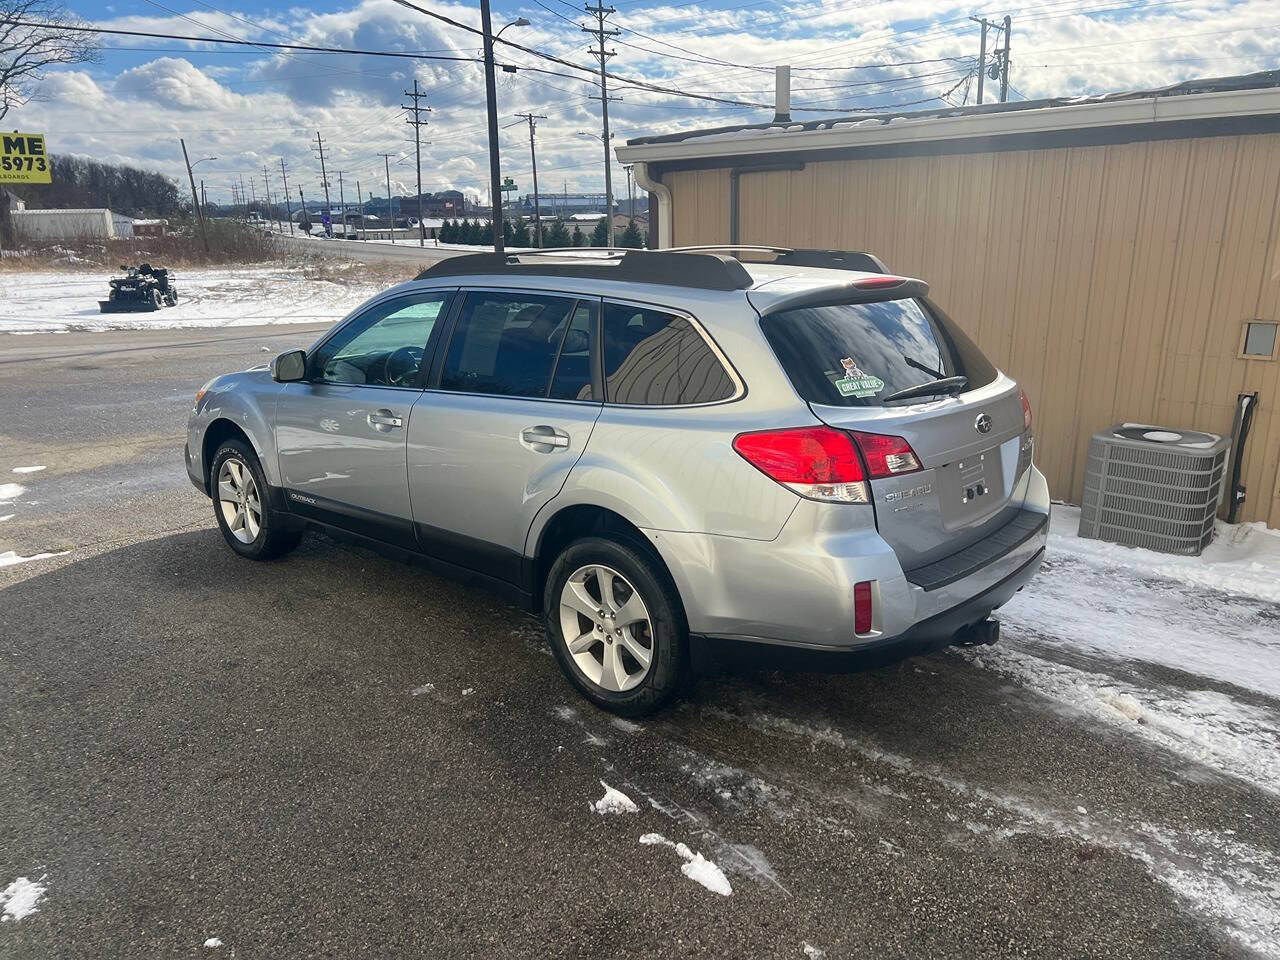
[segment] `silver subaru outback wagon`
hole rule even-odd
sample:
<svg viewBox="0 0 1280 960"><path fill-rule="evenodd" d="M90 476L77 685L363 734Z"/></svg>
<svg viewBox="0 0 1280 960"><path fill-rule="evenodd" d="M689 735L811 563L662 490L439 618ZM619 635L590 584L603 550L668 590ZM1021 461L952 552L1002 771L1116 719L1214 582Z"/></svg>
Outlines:
<svg viewBox="0 0 1280 960"><path fill-rule="evenodd" d="M268 366L213 379L197 394L184 455L190 479L212 500L217 523L231 549L252 560L280 556L313 524L497 588L544 618L551 648L568 678L589 700L618 713L640 715L665 704L690 673L691 650L729 647L842 659L904 654L944 644L994 642L999 626L987 617L1033 577L1044 553L1050 508L1046 480L1033 464L1032 413L1026 396L928 298L925 282L891 275L871 254L775 248L688 248L684 250L463 256L443 261L362 305L310 348L282 353Z"/></svg>

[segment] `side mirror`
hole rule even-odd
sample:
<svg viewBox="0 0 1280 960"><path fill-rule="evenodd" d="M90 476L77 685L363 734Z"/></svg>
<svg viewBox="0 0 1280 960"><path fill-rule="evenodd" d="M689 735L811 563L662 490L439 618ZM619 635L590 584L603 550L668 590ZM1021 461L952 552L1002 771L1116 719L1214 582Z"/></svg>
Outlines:
<svg viewBox="0 0 1280 960"><path fill-rule="evenodd" d="M303 381L306 375L306 355L304 350L293 350L281 354L272 359L270 366L270 372L273 380L282 383Z"/></svg>

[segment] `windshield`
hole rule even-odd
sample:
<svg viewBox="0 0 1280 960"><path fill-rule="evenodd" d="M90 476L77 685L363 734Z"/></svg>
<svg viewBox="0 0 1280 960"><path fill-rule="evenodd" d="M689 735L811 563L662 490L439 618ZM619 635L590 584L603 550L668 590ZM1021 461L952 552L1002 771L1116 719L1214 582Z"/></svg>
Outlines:
<svg viewBox="0 0 1280 960"><path fill-rule="evenodd" d="M970 390L994 381L996 371L964 334L939 312L925 308L918 300L906 299L880 302L813 307L768 315L761 321L765 335L800 396L809 402L842 406L881 406L895 392L944 378L966 376ZM922 402L933 397L916 395L890 404Z"/></svg>

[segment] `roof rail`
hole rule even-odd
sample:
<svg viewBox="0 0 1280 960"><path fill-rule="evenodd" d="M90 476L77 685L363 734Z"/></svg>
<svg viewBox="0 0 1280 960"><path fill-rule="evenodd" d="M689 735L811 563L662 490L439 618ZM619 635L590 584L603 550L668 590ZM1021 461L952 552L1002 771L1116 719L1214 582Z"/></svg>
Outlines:
<svg viewBox="0 0 1280 960"><path fill-rule="evenodd" d="M803 267L816 267L874 273L888 273L888 268L877 256L868 252L825 249L794 248L768 245L735 244L731 245L708 245L672 248L670 252L728 252L733 251L749 253L774 254L773 263Z"/></svg>
<svg viewBox="0 0 1280 960"><path fill-rule="evenodd" d="M490 274L570 277L625 281L713 290L743 290L752 286L752 279L740 262L732 257L712 252L685 252L606 248L568 248L568 250L544 250L511 254L483 253L454 257L439 261L421 272L417 279ZM604 257L582 255L585 250L608 254Z"/></svg>

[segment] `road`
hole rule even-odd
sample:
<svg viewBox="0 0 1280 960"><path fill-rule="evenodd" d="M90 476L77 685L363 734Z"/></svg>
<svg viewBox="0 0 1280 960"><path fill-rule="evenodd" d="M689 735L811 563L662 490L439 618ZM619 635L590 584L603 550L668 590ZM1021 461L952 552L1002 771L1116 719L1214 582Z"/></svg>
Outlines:
<svg viewBox="0 0 1280 960"><path fill-rule="evenodd" d="M310 341L318 327L285 327L0 337L0 483L19 483L0 508L0 552L66 554L0 568L0 889L22 876L46 887L37 912L0 924L3 960L196 956L291 957L1229 957L1279 954L1280 805L1276 793L1065 705L954 650L862 674L832 676L746 671L705 676L680 705L644 724L622 723L578 700L556 670L535 621L481 591L313 534L286 560L254 566L223 547L208 503L187 483L180 457L187 405L204 379ZM734 892L722 897L687 878L675 847L638 841L653 832L720 865ZM1229 689L1169 670L1124 668L1129 681L1191 689ZM608 815L593 811L606 783L629 795L640 811ZM1255 695L1253 709L1273 712L1275 702Z"/></svg>

